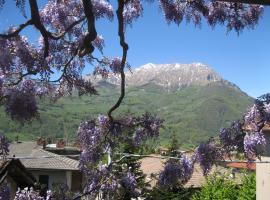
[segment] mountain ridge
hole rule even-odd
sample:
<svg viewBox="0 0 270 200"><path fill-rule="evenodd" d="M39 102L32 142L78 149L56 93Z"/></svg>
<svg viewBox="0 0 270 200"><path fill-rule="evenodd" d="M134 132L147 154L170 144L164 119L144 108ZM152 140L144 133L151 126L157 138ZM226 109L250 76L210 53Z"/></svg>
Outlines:
<svg viewBox="0 0 270 200"><path fill-rule="evenodd" d="M213 69L207 65L199 62L193 62L195 63L185 64L174 63L172 64L158 64L148 63L139 67L126 71L126 87L139 86L143 86L152 83L156 85L165 90L171 91L180 90L183 88L188 87L194 85L203 86L217 82L227 85L236 89L236 90L240 90L240 88L231 82L224 79ZM119 86L120 84L120 75L116 74L110 73L107 79L104 79L100 76L95 76L89 75L84 78L89 79L95 84L99 84L99 82L107 82L114 85Z"/></svg>

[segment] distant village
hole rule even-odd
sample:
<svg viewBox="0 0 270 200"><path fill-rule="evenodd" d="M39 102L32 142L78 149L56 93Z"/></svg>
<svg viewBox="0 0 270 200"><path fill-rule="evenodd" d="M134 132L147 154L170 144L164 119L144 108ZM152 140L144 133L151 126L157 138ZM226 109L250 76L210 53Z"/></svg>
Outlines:
<svg viewBox="0 0 270 200"><path fill-rule="evenodd" d="M52 141L39 138L35 141L30 142L19 141L17 137L17 141L13 141L10 146L9 156L0 162L0 184L6 182L10 185L11 191L11 196L14 197L18 188L33 187L45 195L47 190L51 190L56 185L66 185L72 192L80 192L83 190L84 178L82 173L79 168L79 156L81 152L80 144L67 145L63 139L58 140L55 144L50 142ZM156 178L160 171L163 169L169 149L165 148L158 148L154 154L140 158L141 165L141 169L146 176L146 182L149 183L149 187L154 187L157 182ZM231 179L239 183L243 175L243 169L251 171L255 171L256 167L255 163L248 164L244 162L242 163L229 161L227 162L223 162L213 168L211 172L212 173L226 174ZM195 163L194 172L191 178L184 186L186 188L200 188L205 183L206 179L199 165ZM193 152L185 152L182 151L178 153L190 154Z"/></svg>

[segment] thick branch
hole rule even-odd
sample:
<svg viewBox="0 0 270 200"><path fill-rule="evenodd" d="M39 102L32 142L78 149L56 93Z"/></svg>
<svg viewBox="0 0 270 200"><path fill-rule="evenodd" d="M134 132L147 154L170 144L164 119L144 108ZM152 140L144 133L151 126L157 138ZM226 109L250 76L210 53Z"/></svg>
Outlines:
<svg viewBox="0 0 270 200"><path fill-rule="evenodd" d="M94 46L92 45L92 41L96 40L97 34L95 26L95 19L92 8L93 10L92 2L88 0L83 0L83 2L84 12L87 19L88 32L84 38L83 42L83 46L80 48L79 52L79 56L82 57L87 54L91 54L94 50Z"/></svg>
<svg viewBox="0 0 270 200"><path fill-rule="evenodd" d="M123 0L118 0L117 19L118 17L118 35L120 39L120 44L122 48L122 52L121 69L120 73L121 77L121 93L117 102L112 106L108 112L108 116L111 121L113 121L112 112L116 110L120 105L125 95L125 74L124 70L126 62L128 48L128 44L125 42L124 23L123 12L124 8L124 4L125 4Z"/></svg>
<svg viewBox="0 0 270 200"><path fill-rule="evenodd" d="M225 2L240 3L252 4L265 5L270 5L270 0L214 0L217 1Z"/></svg>
<svg viewBox="0 0 270 200"><path fill-rule="evenodd" d="M0 34L0 37L6 39L7 39L17 36L22 30L28 26L33 24L33 22L31 18L30 20L29 20L23 24L20 25L14 32L7 34Z"/></svg>
<svg viewBox="0 0 270 200"><path fill-rule="evenodd" d="M38 6L36 0L29 0L30 7L31 13L31 18L35 27L38 29L43 37L44 43L44 58L48 57L49 53L49 39L50 33L49 33L41 22L39 13Z"/></svg>

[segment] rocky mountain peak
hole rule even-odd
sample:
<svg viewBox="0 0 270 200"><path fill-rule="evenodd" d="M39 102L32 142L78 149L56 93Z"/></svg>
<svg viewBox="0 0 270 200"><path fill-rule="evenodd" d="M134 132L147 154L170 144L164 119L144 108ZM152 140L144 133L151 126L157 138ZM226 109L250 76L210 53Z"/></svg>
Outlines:
<svg viewBox="0 0 270 200"><path fill-rule="evenodd" d="M212 82L221 81L222 79L215 71L206 65L201 63L181 64L177 63L173 64L155 64L149 63L133 70L133 72L127 72L126 76L127 82L127 86L140 86L152 83L169 89L170 88L180 89L183 87L194 85L206 85Z"/></svg>
<svg viewBox="0 0 270 200"><path fill-rule="evenodd" d="M171 64L157 64L149 63L144 65L126 72L126 86L143 86L149 84L154 84L164 88L165 89L176 89L178 90L185 87L193 85L202 85L200 86L211 84L209 83L224 81L213 69L206 65L201 63L181 64L177 63ZM120 83L120 77L111 73L106 81L112 84L119 85ZM97 78L96 81L100 81L100 78Z"/></svg>

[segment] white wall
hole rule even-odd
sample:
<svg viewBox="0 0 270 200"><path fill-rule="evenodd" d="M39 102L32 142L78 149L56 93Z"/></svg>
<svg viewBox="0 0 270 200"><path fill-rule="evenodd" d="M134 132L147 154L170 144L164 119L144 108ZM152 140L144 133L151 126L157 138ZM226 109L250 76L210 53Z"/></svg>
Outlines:
<svg viewBox="0 0 270 200"><path fill-rule="evenodd" d="M70 189L71 183L71 172L67 171L47 171L33 170L29 170L33 175L35 177L38 182L39 180L39 176L42 175L48 175L49 177L49 189L52 189L52 184L55 183L63 183L67 184Z"/></svg>
<svg viewBox="0 0 270 200"><path fill-rule="evenodd" d="M256 199L259 200L269 200L270 198L270 163L256 163ZM270 157L262 157L261 160L264 161L270 161Z"/></svg>

